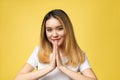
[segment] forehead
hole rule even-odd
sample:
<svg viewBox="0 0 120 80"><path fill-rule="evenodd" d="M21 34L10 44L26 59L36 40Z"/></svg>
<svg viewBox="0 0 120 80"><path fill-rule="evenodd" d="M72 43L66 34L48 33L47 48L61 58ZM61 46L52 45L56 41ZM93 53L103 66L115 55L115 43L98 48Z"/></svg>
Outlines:
<svg viewBox="0 0 120 80"><path fill-rule="evenodd" d="M46 21L46 27L54 27L62 25L61 24L59 20L53 17L52 17Z"/></svg>

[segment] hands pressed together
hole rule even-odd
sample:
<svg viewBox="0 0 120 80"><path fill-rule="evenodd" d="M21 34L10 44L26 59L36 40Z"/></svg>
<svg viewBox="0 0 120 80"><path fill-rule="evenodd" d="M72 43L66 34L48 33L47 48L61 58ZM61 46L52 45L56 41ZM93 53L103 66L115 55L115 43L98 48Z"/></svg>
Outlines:
<svg viewBox="0 0 120 80"><path fill-rule="evenodd" d="M50 61L50 65L54 70L57 66L58 69L60 69L65 66L62 64L62 62L61 58L58 48L59 50L58 46L58 42L56 41L54 41L53 44L53 55L51 60Z"/></svg>

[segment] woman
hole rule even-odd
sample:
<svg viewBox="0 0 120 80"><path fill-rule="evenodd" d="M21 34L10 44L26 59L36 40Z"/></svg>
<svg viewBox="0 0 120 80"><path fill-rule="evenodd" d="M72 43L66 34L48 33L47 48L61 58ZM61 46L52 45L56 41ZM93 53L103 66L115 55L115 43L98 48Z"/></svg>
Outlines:
<svg viewBox="0 0 120 80"><path fill-rule="evenodd" d="M75 39L74 33L73 31L73 27L69 18L67 15L64 11L59 9L55 9L47 13L44 18L42 23L41 32L41 36L40 47L38 46L35 48L33 52L29 58L27 62L20 71L15 78L15 80L33 80L37 79L42 80L97 80L96 77L89 64L87 58L85 54L79 47ZM38 70L33 72L33 71L36 67ZM79 72L81 73L78 73Z"/></svg>

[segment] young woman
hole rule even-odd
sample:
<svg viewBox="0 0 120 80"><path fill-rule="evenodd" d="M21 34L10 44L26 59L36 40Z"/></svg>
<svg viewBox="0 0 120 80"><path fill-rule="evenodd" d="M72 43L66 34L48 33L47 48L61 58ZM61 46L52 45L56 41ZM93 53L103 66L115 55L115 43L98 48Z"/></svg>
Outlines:
<svg viewBox="0 0 120 80"><path fill-rule="evenodd" d="M55 9L47 13L44 18L42 24L41 30L41 34L40 39L41 37L40 46L36 46L36 47L31 55L24 66L23 67L19 72L15 78L15 80L38 80L36 79L43 80L97 80L95 75L90 66L87 58L85 54L79 47L75 39L74 33L73 31L73 27L70 20L68 16L64 11L59 9ZM39 69L36 71L32 71L36 68Z"/></svg>

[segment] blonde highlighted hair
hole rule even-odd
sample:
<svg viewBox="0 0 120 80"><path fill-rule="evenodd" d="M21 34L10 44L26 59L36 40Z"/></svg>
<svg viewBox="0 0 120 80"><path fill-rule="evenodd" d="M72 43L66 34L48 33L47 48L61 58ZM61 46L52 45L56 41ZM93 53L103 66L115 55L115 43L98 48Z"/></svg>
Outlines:
<svg viewBox="0 0 120 80"><path fill-rule="evenodd" d="M65 40L63 44L63 48L65 52L64 51L66 58L67 56L68 62L67 61L66 65L77 66L77 65L82 63L84 60L84 54L83 56L82 51L79 47L75 39L73 28L72 24L68 16L63 10L59 9L54 9L56 10L53 10L47 13L44 18L42 24L41 28L41 32L40 39L41 37L40 44L40 49L38 55L39 61L43 63L49 63L50 61L49 62L50 53L52 53L53 47L52 49L52 45L48 40L46 34L46 21L52 17L55 18L60 21L61 25L62 25L64 30L65 30Z"/></svg>

